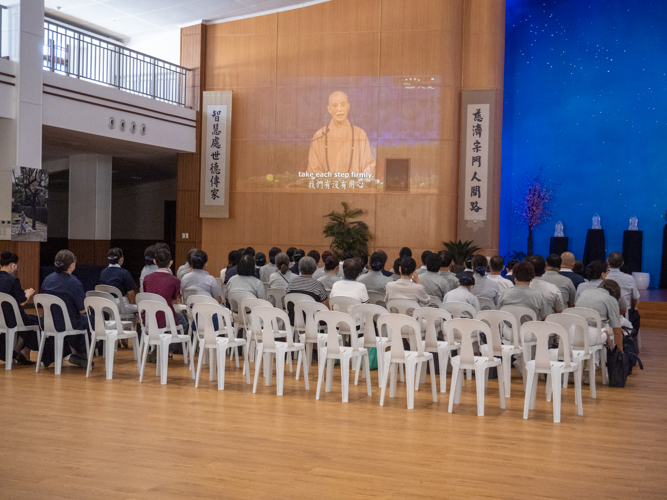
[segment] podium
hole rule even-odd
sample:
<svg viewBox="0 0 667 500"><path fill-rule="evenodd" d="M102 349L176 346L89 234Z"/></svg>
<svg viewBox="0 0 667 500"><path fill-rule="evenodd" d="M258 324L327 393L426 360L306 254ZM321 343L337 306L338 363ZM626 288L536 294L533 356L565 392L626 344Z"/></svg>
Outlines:
<svg viewBox="0 0 667 500"><path fill-rule="evenodd" d="M550 237L550 247L549 254L558 254L559 256L563 253L568 251L568 247L569 239L568 237Z"/></svg>
<svg viewBox="0 0 667 500"><path fill-rule="evenodd" d="M589 229L587 233L583 258L582 260L585 267L593 261L598 260L606 261L605 246L605 238L603 229Z"/></svg>
<svg viewBox="0 0 667 500"><path fill-rule="evenodd" d="M623 234L623 242L622 253L626 268L628 273L637 272L641 272L642 264L643 232L638 230L626 230Z"/></svg>

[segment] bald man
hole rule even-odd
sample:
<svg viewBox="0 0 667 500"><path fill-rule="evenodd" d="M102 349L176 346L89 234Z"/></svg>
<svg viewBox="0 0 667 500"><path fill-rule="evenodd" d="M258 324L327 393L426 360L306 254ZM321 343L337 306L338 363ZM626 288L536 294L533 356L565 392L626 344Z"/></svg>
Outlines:
<svg viewBox="0 0 667 500"><path fill-rule="evenodd" d="M340 173L371 174L364 177L352 176L342 178L333 176L332 180L344 179L348 181L360 178L367 181L375 177L376 161L372 153L367 135L364 130L351 124L347 118L350 106L347 94L337 91L330 95L327 109L332 118L329 124L316 132L312 140L309 155L308 172L315 173Z"/></svg>
<svg viewBox="0 0 667 500"><path fill-rule="evenodd" d="M572 271L575 261L575 256L570 252L565 252L561 254L561 261L560 274L570 279L575 287L576 288L585 281L582 277Z"/></svg>

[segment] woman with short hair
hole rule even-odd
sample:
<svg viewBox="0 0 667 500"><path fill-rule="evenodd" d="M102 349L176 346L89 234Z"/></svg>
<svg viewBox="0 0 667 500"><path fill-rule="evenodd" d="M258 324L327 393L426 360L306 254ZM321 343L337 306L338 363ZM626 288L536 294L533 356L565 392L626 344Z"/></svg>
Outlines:
<svg viewBox="0 0 667 500"><path fill-rule="evenodd" d="M220 303L222 299L221 296L222 295L220 286L215 278L208 273L204 268L207 265L208 259L207 253L199 249L191 255L192 271L184 276L181 282L181 294L184 299L186 298L186 291L199 290L206 292ZM253 271L254 269L254 258L253 260Z"/></svg>
<svg viewBox="0 0 667 500"><path fill-rule="evenodd" d="M257 298L266 300L266 295L264 285L255 275L255 258L249 254L243 256L240 260L237 267L238 273L230 279L227 285L227 292L247 292L252 294Z"/></svg>
<svg viewBox="0 0 667 500"><path fill-rule="evenodd" d="M475 285L475 278L468 273L463 272L459 277L459 287L448 292L444 297L443 303L452 302L463 302L472 305L477 311L481 310L478 298L470 292Z"/></svg>
<svg viewBox="0 0 667 500"><path fill-rule="evenodd" d="M324 275L316 279L323 285L329 294L335 282L341 281L341 277L338 275L339 271L339 262L337 258L333 254L329 253L329 255L323 257L324 265Z"/></svg>
<svg viewBox="0 0 667 500"><path fill-rule="evenodd" d="M399 267L401 274L400 279L386 284L386 291L385 302L395 299L400 299L416 301L422 306L426 306L430 302L430 298L425 289L419 282L419 278L416 272L416 261L410 257L404 257Z"/></svg>
<svg viewBox="0 0 667 500"><path fill-rule="evenodd" d="M382 273L384 264L382 255L378 252L374 252L370 258L370 271L358 278L358 281L364 284L368 291L372 291L384 294L386 293L386 285L393 280Z"/></svg>
<svg viewBox="0 0 667 500"><path fill-rule="evenodd" d="M124 262L124 258L123 251L119 248L111 248L108 252L108 267L103 270L100 275L100 284L116 287L122 294L122 298L126 311L133 313L137 312L137 307L134 303L134 300L136 285L129 271L121 267Z"/></svg>

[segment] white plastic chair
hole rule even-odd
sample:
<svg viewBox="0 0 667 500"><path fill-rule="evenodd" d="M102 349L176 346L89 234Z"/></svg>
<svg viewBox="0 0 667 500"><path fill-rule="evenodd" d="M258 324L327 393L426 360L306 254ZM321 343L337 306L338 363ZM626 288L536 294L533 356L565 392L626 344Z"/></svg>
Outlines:
<svg viewBox="0 0 667 500"><path fill-rule="evenodd" d="M442 302L441 308L451 313L453 319L465 318L472 319L475 317L476 311L475 307L470 304L463 302L452 301L454 302Z"/></svg>
<svg viewBox="0 0 667 500"><path fill-rule="evenodd" d="M292 306L292 311L294 311L294 307L297 302L305 301L309 301L316 302L312 296L300 293L286 293L283 300L284 307L284 311L289 315L290 305ZM303 327L297 326L295 322L293 325L293 331L295 336L294 341L298 341L300 334L304 333Z"/></svg>
<svg viewBox="0 0 667 500"><path fill-rule="evenodd" d="M356 331L356 322L348 313L329 311L320 311L315 313L314 318L316 323L323 322L327 324L327 340L326 345L320 345L318 355L322 358L319 363L316 399L319 400L322 380L326 366L328 372L325 387L325 392L331 392L333 376L334 360L339 358L341 370L342 402L348 402L350 361L355 358L363 358L363 363L366 379L368 396L372 396L368 353L368 349L358 346L358 339L356 334L350 335L351 347L344 347L339 345L339 332L341 324L346 326L344 330L352 332Z"/></svg>
<svg viewBox="0 0 667 500"><path fill-rule="evenodd" d="M386 348L390 347L390 340L388 336L382 336L380 331L376 331L375 324L378 317L389 312L384 307L374 304L358 304L352 308L352 315L360 326L363 336L363 346L367 349L376 348L377 352L378 374L378 386L382 387L382 375L384 371L384 356ZM355 386L358 382L358 370L355 380Z"/></svg>
<svg viewBox="0 0 667 500"><path fill-rule="evenodd" d="M196 321L200 353L198 361L194 388L198 387L205 350L209 352L209 381L214 379L217 364L218 380L218 390L224 390L225 367L226 361L226 350L239 347L244 348L244 361L243 372L246 376L246 382L250 385L250 374L246 340L242 338L235 338L230 310L216 303L200 301L194 304L192 311ZM214 329L213 317L217 317L218 331ZM216 357L212 356L211 350L216 350ZM217 358L217 362L212 361Z"/></svg>
<svg viewBox="0 0 667 500"><path fill-rule="evenodd" d="M113 364L116 344L118 340L127 339L132 339L134 358L137 363L137 369L139 369L138 333L134 330L126 330L116 301L98 297L87 297L84 301L84 305L87 315L89 329L91 333L90 348L88 352L88 361L86 377L90 374L95 347L97 341L102 341L104 345L104 352L106 379L111 380L113 376ZM104 315L106 311L110 316L110 320L105 322Z"/></svg>
<svg viewBox="0 0 667 500"><path fill-rule="evenodd" d="M276 357L276 370L277 396L283 396L283 388L285 357L287 353L298 351L299 361L302 361L302 356L305 352L305 344L293 342L293 332L287 315L283 310L273 307L253 307L251 314L253 329L261 328L262 342L256 344L256 351L255 374L253 388L255 394L263 356L265 365L269 369L265 370L265 385L269 386L271 382L273 358ZM278 329L278 320L284 322L286 330L286 342L275 341L275 333ZM304 373L305 389L309 390L309 382L304 363Z"/></svg>
<svg viewBox="0 0 667 500"><path fill-rule="evenodd" d="M380 292L368 290L367 292L369 297L369 304L377 305L380 306L385 307L386 305L385 298L385 294L384 294Z"/></svg>
<svg viewBox="0 0 667 500"><path fill-rule="evenodd" d="M234 336L236 337L241 329L245 327L244 318L240 308L241 302L245 299L256 299L257 297L250 292L238 291L228 292L228 300L230 304L230 309L232 313L232 317L234 324ZM247 332L244 332L248 341Z"/></svg>
<svg viewBox="0 0 667 500"><path fill-rule="evenodd" d="M517 361L521 373L525 390L525 368L523 364L523 350L520 343L520 333L517 321L514 315L506 311L490 310L485 310L477 313L476 318L489 324L494 338L493 341L494 355L502 357L505 393L506 398L511 397L511 360L513 356L522 358ZM503 343L503 331L508 324L511 329L511 338L508 343ZM488 349L487 345L480 346L480 352L485 353Z"/></svg>
<svg viewBox="0 0 667 500"><path fill-rule="evenodd" d="M318 325L314 317L317 312L324 311L328 311L327 307L320 303L313 301L301 301L294 304L294 311L295 329L304 333L299 333L299 342L305 344L305 372L309 374L312 363L312 357L314 345L318 345L318 350L320 345L326 342L327 334L318 332ZM297 381L299 376L300 368L299 362L297 362L297 371L296 375ZM318 352L318 365L322 362Z"/></svg>
<svg viewBox="0 0 667 500"><path fill-rule="evenodd" d="M601 375L602 373L602 385L608 385L608 376L606 364L606 353L604 349L605 342L602 338L602 323L600 315L597 311L589 308L577 307L566 309L567 314L571 314L579 316L590 322L594 322L597 330L597 343L593 345L589 345L589 349L593 360L597 357L599 352Z"/></svg>
<svg viewBox="0 0 667 500"><path fill-rule="evenodd" d="M261 329L258 327L253 327L252 321L251 312L254 307L273 307L269 301L262 299L258 299L254 297L245 298L240 301L239 311L239 315L241 319L239 323L242 325L248 348L250 362L255 362L254 354L256 350L255 345L261 341ZM284 338L287 331L279 329L275 331L275 338ZM290 367L290 372L292 371L291 358L289 359Z"/></svg>
<svg viewBox="0 0 667 500"><path fill-rule="evenodd" d="M354 306L361 304L361 301L355 298L340 296L336 297L329 297L329 307L331 311L335 311L344 312L350 314Z"/></svg>
<svg viewBox="0 0 667 500"><path fill-rule="evenodd" d="M480 309L483 310L496 310L497 308L494 302L491 300L487 298L483 297L478 297L478 300L480 305Z"/></svg>
<svg viewBox="0 0 667 500"><path fill-rule="evenodd" d="M40 343L40 330L38 325L34 325L28 326L24 325L18 304L13 296L4 293L0 293L0 333L5 333L5 370L12 370L13 352L16 334L18 332L34 331L37 336L38 343ZM11 328L7 327L7 322L2 309L2 303L9 303L13 310L15 321L15 326Z"/></svg>
<svg viewBox="0 0 667 500"><path fill-rule="evenodd" d="M429 302L426 307L436 308L440 308L443 302L442 301L439 297L433 296L429 296Z"/></svg>
<svg viewBox="0 0 667 500"><path fill-rule="evenodd" d="M446 393L447 377L447 369L449 362L451 351L460 348L460 343L455 341L453 345L450 345L448 340L440 341L437 338L437 330L443 329L443 325L453 318L449 312L442 309L430 307L425 307L421 308L416 308L413 313L413 317L419 322L424 323L422 327L425 332L424 351L438 354L440 378L440 392ZM417 390L421 377L418 376L415 389ZM423 371L420 365L420 373Z"/></svg>
<svg viewBox="0 0 667 500"><path fill-rule="evenodd" d="M100 291L110 293L114 298L118 306L120 317L122 321L131 321L135 329L138 322L138 318L137 313L128 311L126 308L122 293L118 288L108 285L97 285L95 288L96 291Z"/></svg>
<svg viewBox="0 0 667 500"><path fill-rule="evenodd" d="M266 293L267 299L271 304L274 307L284 310L284 298L286 294L286 288L281 288L275 287L277 288L270 288L266 289Z"/></svg>
<svg viewBox="0 0 667 500"><path fill-rule="evenodd" d="M432 354L424 351L422 342L416 342L417 351L405 351L403 345L403 338L401 332L404 327L411 329L414 337L421 336L421 327L415 319L401 314L384 314L377 319L377 327L379 331L384 327L388 329L391 340L391 347L389 352L384 353L384 369L380 405L384 406L384 398L390 371L391 377L390 397L396 397L397 370L398 364L404 364L407 394L407 409L414 409L414 391L417 365L425 361L429 362L431 378L432 398L433 402L437 402L437 388L433 358Z"/></svg>
<svg viewBox="0 0 667 500"><path fill-rule="evenodd" d="M518 327L520 328L522 324L528 321L538 321L542 319L537 317L537 313L529 307L517 305L505 305L500 308L501 311L509 312L515 317ZM519 335L520 345L524 352L524 368L526 362L532 359L533 348L535 345L535 338L529 336L525 338L523 335Z"/></svg>
<svg viewBox="0 0 667 500"><path fill-rule="evenodd" d="M35 294L33 301L36 308L43 308L43 325L42 334L40 338L39 351L36 366L36 372L39 372L45 341L47 337L54 337L55 365L55 375L61 374L63 352L63 345L65 336L80 335L84 335L86 349L86 353L90 352L88 334L87 330L74 330L71 323L67 308L63 300L56 296L47 294ZM51 307L59 307L65 324L65 329L62 331L57 331L54 324Z"/></svg>
<svg viewBox="0 0 667 500"><path fill-rule="evenodd" d="M581 389L581 375L579 371L579 364L572 360L571 346L567 330L560 325L551 322L531 321L524 323L521 327L521 334L524 339L524 347L529 336L534 335L536 339L536 351L534 360L526 362L526 387L523 418L528 419L529 410L534 410L535 406L537 386L537 379L536 374L544 372L547 376L547 401L550 401L553 392L553 415L554 423L560 423L561 389L561 375L573 372L575 383L575 401L577 405L579 415L583 416ZM563 346L563 361L552 361L549 352L549 339L550 335L557 335L559 339L559 346Z"/></svg>
<svg viewBox="0 0 667 500"><path fill-rule="evenodd" d="M193 334L191 346L190 356L194 356L199 344L199 339L203 338L203 335L198 330L196 323L195 315L193 313L194 304L203 303L214 305L219 305L216 299L213 298L209 295L191 295L186 302L186 316L187 316L189 325L195 325ZM203 351L200 351L200 355L206 356ZM196 334L198 338L194 338Z"/></svg>
<svg viewBox="0 0 667 500"><path fill-rule="evenodd" d="M191 337L186 334L179 334L171 309L162 302L148 300L141 300L138 305L140 317L143 313L145 326L144 333L144 338L142 342L142 359L140 373L140 382L142 382L149 347L153 345L158 349L156 361L156 375L161 375L161 384L167 384L167 372L169 356L169 345L176 343L183 344L184 361L187 365L188 353L191 349ZM158 326L157 315L160 311L163 314L166 322L165 327L161 328ZM193 358L190 357L190 368L193 380L195 376Z"/></svg>
<svg viewBox="0 0 667 500"><path fill-rule="evenodd" d="M135 302L139 308L139 302L147 300L159 302L165 306L169 307L165 298L158 294L146 292L136 293ZM142 326L142 334L139 341L139 345L140 353L143 352L142 338L147 334L148 327L144 317L138 312L138 316L139 322ZM180 334L184 333L183 327L180 324L175 327ZM187 363L187 356L184 356L184 363ZM186 346L185 343L183 343L184 354Z"/></svg>
<svg viewBox="0 0 667 500"><path fill-rule="evenodd" d="M182 296L182 300L187 303L188 299L193 296L202 296L213 297L208 291L204 290L195 287L191 287L183 290Z"/></svg>
<svg viewBox="0 0 667 500"><path fill-rule="evenodd" d="M501 409L505 409L505 397L503 367L500 358L494 358L494 337L488 324L480 320L459 318L451 320L445 323L445 330L449 342L453 344L456 330L461 334L461 346L460 355L452 357L452 379L450 392L448 412L452 413L454 404L460 404L461 392L463 385L462 369L475 369L477 400L477 416L484 416L484 405L487 370L492 367L497 367L500 402ZM482 332L487 338L487 355L475 356L473 350L473 336L474 332Z"/></svg>
<svg viewBox="0 0 667 500"><path fill-rule="evenodd" d="M580 316L565 312L557 314L552 314L547 317L545 321L558 324L567 329L572 348L572 357L573 361L579 363L579 370L580 376L583 376L584 368L584 362L588 360L589 380L589 386L591 398L596 399L595 370L595 366L594 353L589 350L588 339L588 324L586 320ZM551 360L560 360L563 358L562 345L557 349L550 349ZM563 376L563 388L567 388L567 383L569 376Z"/></svg>

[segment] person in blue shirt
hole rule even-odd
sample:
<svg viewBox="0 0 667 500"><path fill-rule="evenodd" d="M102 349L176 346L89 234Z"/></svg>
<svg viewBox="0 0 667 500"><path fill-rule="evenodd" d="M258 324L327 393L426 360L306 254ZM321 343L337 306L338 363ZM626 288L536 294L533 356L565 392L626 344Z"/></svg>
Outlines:
<svg viewBox="0 0 667 500"><path fill-rule="evenodd" d="M124 262L124 258L123 251L119 248L111 248L108 253L109 266L102 271L100 277L100 284L113 286L119 289L123 296L124 305L127 312L132 313L137 312L137 307L134 303L136 285L129 271L121 267Z"/></svg>
<svg viewBox="0 0 667 500"><path fill-rule="evenodd" d="M85 295L82 283L72 274L76 267L76 257L70 250L61 250L56 255L54 264L55 272L46 277L40 289L40 293L54 295L63 300L67 308L67 312L73 329L78 330L88 330L88 323L84 305ZM87 369L87 354L85 346L85 339L83 335L66 336L64 340L63 355L65 356L71 352L70 363L83 369ZM57 331L65 330L65 322L60 310L53 310L54 325ZM53 342L53 337L49 337L46 342ZM43 363L48 366L46 362Z"/></svg>

